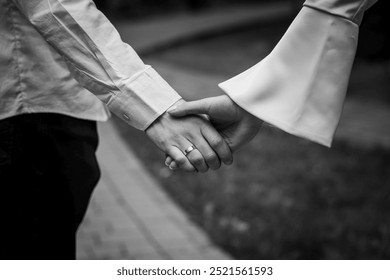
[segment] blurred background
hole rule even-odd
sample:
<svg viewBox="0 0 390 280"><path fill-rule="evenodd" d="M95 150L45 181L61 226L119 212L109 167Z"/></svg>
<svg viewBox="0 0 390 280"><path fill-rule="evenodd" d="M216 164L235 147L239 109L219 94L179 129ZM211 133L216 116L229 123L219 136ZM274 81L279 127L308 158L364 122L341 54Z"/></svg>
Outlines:
<svg viewBox="0 0 390 280"><path fill-rule="evenodd" d="M178 172L173 173L164 166L164 155L152 145L141 132L131 129L118 119L114 122L123 137L160 184L185 211L189 217L204 229L213 241L237 259L390 259L390 62L388 1L380 0L366 15L362 24L358 53L353 70L344 113L332 149L328 149L268 127L264 127L259 135L246 147L236 154L234 165L207 174L191 175ZM125 40L136 49L147 63L153 65L187 100L222 94L217 87L218 83L239 73L261 60L271 51L299 10L303 1L217 0L95 0L96 4L105 12L118 28ZM151 47L143 42L150 41L144 36L163 38Z"/></svg>

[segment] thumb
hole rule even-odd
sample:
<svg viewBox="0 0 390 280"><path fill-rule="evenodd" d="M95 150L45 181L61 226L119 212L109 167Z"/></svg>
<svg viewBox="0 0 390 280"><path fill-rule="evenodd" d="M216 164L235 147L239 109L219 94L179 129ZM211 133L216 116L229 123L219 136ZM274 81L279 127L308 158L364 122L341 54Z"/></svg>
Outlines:
<svg viewBox="0 0 390 280"><path fill-rule="evenodd" d="M176 117L180 117L192 114L209 114L210 109L211 105L210 98L207 98L203 99L190 102L184 102L176 106L174 106L167 110L167 112L171 115Z"/></svg>

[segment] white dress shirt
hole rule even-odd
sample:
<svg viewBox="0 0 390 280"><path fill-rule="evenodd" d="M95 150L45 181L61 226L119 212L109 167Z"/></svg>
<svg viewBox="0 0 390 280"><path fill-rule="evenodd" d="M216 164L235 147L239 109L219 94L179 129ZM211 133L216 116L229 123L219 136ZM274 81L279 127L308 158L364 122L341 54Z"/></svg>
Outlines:
<svg viewBox="0 0 390 280"><path fill-rule="evenodd" d="M341 115L357 44L359 27L364 11L373 5L377 0L308 0L280 41L269 55L260 62L246 71L219 85L237 104L255 116L289 133L306 138L326 146L330 146Z"/></svg>
<svg viewBox="0 0 390 280"><path fill-rule="evenodd" d="M109 115L107 108L135 128L144 130L173 104L181 98L159 75L153 68L144 64L132 48L122 41L117 31L91 0L0 0L0 74L0 119L24 113L45 112L55 112L80 118L96 120L106 120Z"/></svg>

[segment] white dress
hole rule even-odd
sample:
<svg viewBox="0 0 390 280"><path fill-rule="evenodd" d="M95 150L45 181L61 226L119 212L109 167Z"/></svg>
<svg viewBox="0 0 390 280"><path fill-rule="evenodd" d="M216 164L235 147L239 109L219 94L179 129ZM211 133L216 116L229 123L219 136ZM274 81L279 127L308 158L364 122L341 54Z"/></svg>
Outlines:
<svg viewBox="0 0 390 280"><path fill-rule="evenodd" d="M326 146L330 146L340 118L358 41L359 26L365 10L372 6L378 0L307 0L303 7L282 38L271 53L259 63L242 73L220 84L220 88L242 108L259 118L287 132L316 142Z"/></svg>

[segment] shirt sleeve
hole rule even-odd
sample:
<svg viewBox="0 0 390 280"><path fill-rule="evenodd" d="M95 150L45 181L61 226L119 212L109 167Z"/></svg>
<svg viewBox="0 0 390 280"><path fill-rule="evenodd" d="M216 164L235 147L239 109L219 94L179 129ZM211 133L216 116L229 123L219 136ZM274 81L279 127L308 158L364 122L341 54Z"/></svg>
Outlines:
<svg viewBox="0 0 390 280"><path fill-rule="evenodd" d="M376 1L332 0L308 0L277 45L267 57L257 64L239 75L224 82L219 85L239 106L261 119L291 134L308 139L326 146L330 146L341 115L352 66L355 56L358 38L359 24L363 16L364 11Z"/></svg>
<svg viewBox="0 0 390 280"><path fill-rule="evenodd" d="M148 126L171 106L181 98L152 67L145 65L133 49L122 41L118 32L105 16L99 11L91 0L12 0L18 8L34 26L46 40L50 44L63 56L75 78L83 86L93 93L108 106L111 111L129 124L138 129L145 130Z"/></svg>

